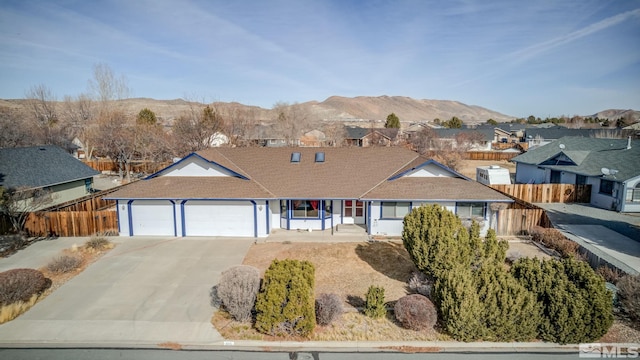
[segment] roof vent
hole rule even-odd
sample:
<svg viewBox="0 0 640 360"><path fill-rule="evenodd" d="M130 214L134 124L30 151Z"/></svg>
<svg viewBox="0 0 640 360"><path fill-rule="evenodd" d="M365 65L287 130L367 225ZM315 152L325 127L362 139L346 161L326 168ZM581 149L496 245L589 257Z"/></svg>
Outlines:
<svg viewBox="0 0 640 360"><path fill-rule="evenodd" d="M301 159L301 153L299 152L294 152L291 154L291 158L290 162L293 163L299 163Z"/></svg>
<svg viewBox="0 0 640 360"><path fill-rule="evenodd" d="M315 155L315 162L318 163L323 163L325 160L325 153L323 152L316 152Z"/></svg>

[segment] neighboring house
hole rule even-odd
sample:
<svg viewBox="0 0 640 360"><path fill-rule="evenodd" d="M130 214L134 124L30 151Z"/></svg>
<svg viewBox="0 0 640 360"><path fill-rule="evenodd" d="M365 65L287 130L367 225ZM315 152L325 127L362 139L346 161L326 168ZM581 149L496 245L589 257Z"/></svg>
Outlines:
<svg viewBox="0 0 640 360"><path fill-rule="evenodd" d="M391 128L367 128L347 126L346 128L345 146L363 147L376 146L389 146L397 144L399 129Z"/></svg>
<svg viewBox="0 0 640 360"><path fill-rule="evenodd" d="M619 131L612 129L572 129L557 125L545 128L534 127L526 129L526 141L530 150L531 149L546 145L558 139L569 136L576 137L612 137L611 135L619 134Z"/></svg>
<svg viewBox="0 0 640 360"><path fill-rule="evenodd" d="M210 236L267 237L273 229L300 230L327 230L342 224L356 224L365 227L369 234L401 235L403 217L414 207L429 203L438 203L455 212L463 219L478 219L482 224L482 231L486 232L493 215L490 204L494 202L511 202L511 199L436 162L407 149L399 147L343 148L218 148L204 150L190 155L155 174L111 194L106 198L117 200L120 235Z"/></svg>
<svg viewBox="0 0 640 360"><path fill-rule="evenodd" d="M254 134L249 138L249 143L255 146L266 147L275 147L298 146L300 141L297 139L292 139L288 140L276 129L274 125L264 125L260 124L255 126L252 132Z"/></svg>
<svg viewBox="0 0 640 360"><path fill-rule="evenodd" d="M489 129L483 128L443 128L441 129L435 129L434 131L438 138L437 140L443 143L442 145L449 144L451 148L455 149L458 148L463 148L470 151L490 151L492 148L492 142L494 138L494 130L490 128ZM462 139L465 143L459 143L457 142ZM468 143L469 140L474 140L470 143Z"/></svg>
<svg viewBox="0 0 640 360"><path fill-rule="evenodd" d="M56 146L48 145L43 146L16 148L6 148L0 149L0 186L7 188L16 188L35 189L42 188L50 191L53 201L46 206L54 205L79 198L91 193L93 186L93 176L100 174L75 158L64 150Z"/></svg>
<svg viewBox="0 0 640 360"><path fill-rule="evenodd" d="M596 207L623 212L640 212L640 141L617 139L573 137L564 137L548 144L529 151L512 159L516 164L516 183L530 183L534 184L549 183L592 184L591 199L591 204Z"/></svg>

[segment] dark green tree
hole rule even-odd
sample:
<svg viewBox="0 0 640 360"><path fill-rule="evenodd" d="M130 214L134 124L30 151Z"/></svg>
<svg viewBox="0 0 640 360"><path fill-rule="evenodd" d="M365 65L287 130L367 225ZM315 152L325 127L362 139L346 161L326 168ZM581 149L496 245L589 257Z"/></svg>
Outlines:
<svg viewBox="0 0 640 360"><path fill-rule="evenodd" d="M138 114L136 118L136 124L141 125L156 125L157 121L157 118L155 113L151 110L147 108L143 108Z"/></svg>
<svg viewBox="0 0 640 360"><path fill-rule="evenodd" d="M463 124L462 120L454 116L449 120L443 123L444 126L448 128L462 128Z"/></svg>
<svg viewBox="0 0 640 360"><path fill-rule="evenodd" d="M385 128L400 128L401 124L400 125L400 120L396 114L394 113L392 113L387 116L385 124Z"/></svg>
<svg viewBox="0 0 640 360"><path fill-rule="evenodd" d="M471 246L469 242L469 233L457 216L438 204L432 204L414 208L404 219L402 238L404 245L418 269L431 277L436 278L459 264L470 268L473 256Z"/></svg>
<svg viewBox="0 0 640 360"><path fill-rule="evenodd" d="M541 318L538 328L538 337L543 340L556 342L564 344L571 343L592 342L603 336L613 323L613 306L612 295L606 288L604 279L600 276L585 262L570 257L562 260L555 259L542 261L537 259L523 258L517 261L510 270L516 280L535 295L541 309Z"/></svg>
<svg viewBox="0 0 640 360"><path fill-rule="evenodd" d="M494 125L498 125L498 122L496 120L492 119L488 119L486 122L487 124Z"/></svg>

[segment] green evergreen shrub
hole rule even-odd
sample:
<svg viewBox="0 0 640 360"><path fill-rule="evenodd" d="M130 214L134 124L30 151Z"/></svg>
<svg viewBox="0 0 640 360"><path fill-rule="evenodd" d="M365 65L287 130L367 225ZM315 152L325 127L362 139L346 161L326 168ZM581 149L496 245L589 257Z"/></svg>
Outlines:
<svg viewBox="0 0 640 360"><path fill-rule="evenodd" d="M412 294L400 298L396 303L394 307L394 313L395 317L401 325L405 328L417 331L432 328L434 327L437 321L437 311L433 303L425 296L418 294Z"/></svg>
<svg viewBox="0 0 640 360"><path fill-rule="evenodd" d="M472 248L468 231L457 216L438 204L431 204L415 208L405 216L402 237L403 243L417 268L431 277L436 278L449 271L458 264L470 266L473 258Z"/></svg>
<svg viewBox="0 0 640 360"><path fill-rule="evenodd" d="M278 336L294 335L299 336L308 336L314 330L316 323L314 295L314 267L309 261L287 260L274 260L264 274L264 279L256 301L256 329L262 333Z"/></svg>
<svg viewBox="0 0 640 360"><path fill-rule="evenodd" d="M45 277L40 271L33 269L26 269L14 269L6 271L0 273L0 306L10 305L19 301L25 302L29 301L32 296L36 294L40 294L51 286L51 280Z"/></svg>
<svg viewBox="0 0 640 360"><path fill-rule="evenodd" d="M570 257L560 260L553 259L542 261L536 259L522 258L512 265L511 272L516 280L535 295L541 309L541 317L538 328L538 337L543 340L556 342L564 344L590 342L597 340L605 334L613 322L613 303L611 294L606 288L604 279L600 276L586 263Z"/></svg>
<svg viewBox="0 0 640 360"><path fill-rule="evenodd" d="M368 289L365 300L365 305L364 312L366 316L376 319L385 317L387 312L385 302L384 288L372 285Z"/></svg>
<svg viewBox="0 0 640 360"><path fill-rule="evenodd" d="M536 337L541 314L541 309L534 294L521 285L501 264L486 264L475 273L479 298L484 307L481 317L484 322L485 332L483 340L496 341L530 341Z"/></svg>
<svg viewBox="0 0 640 360"><path fill-rule="evenodd" d="M251 320L252 311L255 305L256 297L260 287L260 271L255 267L244 265L240 265L229 268L222 273L217 288L217 296L227 312L237 321L245 322Z"/></svg>
<svg viewBox="0 0 640 360"><path fill-rule="evenodd" d="M460 267L452 271L447 272L435 280L433 291L434 299L438 309L439 317L443 327L455 340L467 342L482 339L485 335L486 330L482 316L484 312L484 307L478 295L473 272L469 267Z"/></svg>

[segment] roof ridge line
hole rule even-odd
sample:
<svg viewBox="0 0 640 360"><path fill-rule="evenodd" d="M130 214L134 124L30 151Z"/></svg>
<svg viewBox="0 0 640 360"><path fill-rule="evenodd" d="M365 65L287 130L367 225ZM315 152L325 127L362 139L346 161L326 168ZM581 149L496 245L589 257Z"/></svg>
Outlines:
<svg viewBox="0 0 640 360"><path fill-rule="evenodd" d="M247 176L249 180L254 182L260 187L270 194L275 197L277 197L276 194L275 194L258 181L252 176L243 168L230 159L217 149L214 150L221 156L239 169Z"/></svg>
<svg viewBox="0 0 640 360"><path fill-rule="evenodd" d="M401 170L401 169L405 167L418 158L423 156L417 153L416 154L412 159L411 159L395 170L388 175L384 177L384 179L376 184L371 188L367 190L357 198L362 199L364 196L372 191L383 183L389 179L389 177Z"/></svg>

